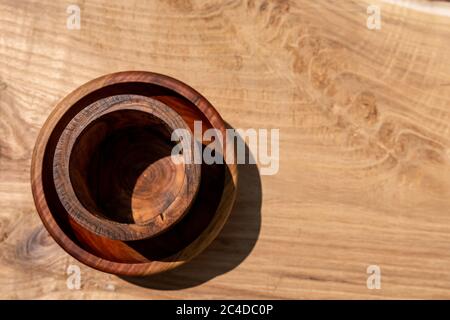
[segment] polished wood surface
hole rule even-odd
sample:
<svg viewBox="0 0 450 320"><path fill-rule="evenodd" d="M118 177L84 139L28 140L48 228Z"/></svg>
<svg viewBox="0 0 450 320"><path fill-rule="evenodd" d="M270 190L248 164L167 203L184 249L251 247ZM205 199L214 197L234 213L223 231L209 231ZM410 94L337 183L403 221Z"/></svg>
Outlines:
<svg viewBox="0 0 450 320"><path fill-rule="evenodd" d="M450 298L450 125L450 25L448 3L437 1L324 0L312 1L108 1L104 0L79 2L81 13L81 30L67 30L67 1L32 1L0 0L0 235L0 296L6 298L147 298ZM253 165L241 169L236 203L227 223L217 239L196 259L173 271L145 280L119 278L85 267L62 250L46 232L34 208L29 179L32 150L40 129L58 101L83 83L104 74L123 70L148 70L170 75L187 83L203 94L217 109L228 124L236 128L280 128L280 169L277 175L260 177ZM368 5L379 5L381 9L381 30L369 30L366 26ZM69 290L66 284L69 265L81 266L81 290ZM369 290L366 285L369 265L378 265L381 270L381 290ZM154 248L165 249L163 241Z"/></svg>

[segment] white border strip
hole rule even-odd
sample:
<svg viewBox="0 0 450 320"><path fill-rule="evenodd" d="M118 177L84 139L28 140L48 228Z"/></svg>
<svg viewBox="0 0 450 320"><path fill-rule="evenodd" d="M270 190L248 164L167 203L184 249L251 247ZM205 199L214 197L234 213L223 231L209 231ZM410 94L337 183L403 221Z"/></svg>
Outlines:
<svg viewBox="0 0 450 320"><path fill-rule="evenodd" d="M417 11L440 16L450 17L450 7L446 4L442 3L430 2L422 2L406 0L382 0L382 2L390 4L396 5Z"/></svg>

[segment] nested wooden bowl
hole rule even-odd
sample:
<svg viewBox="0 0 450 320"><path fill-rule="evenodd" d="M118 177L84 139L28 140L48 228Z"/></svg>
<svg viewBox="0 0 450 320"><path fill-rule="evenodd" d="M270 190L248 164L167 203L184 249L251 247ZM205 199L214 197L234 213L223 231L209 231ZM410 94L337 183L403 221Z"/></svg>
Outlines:
<svg viewBox="0 0 450 320"><path fill-rule="evenodd" d="M56 146L53 162L53 177L59 199L67 212L81 226L99 235L116 240L136 240L148 238L163 232L181 219L188 210L195 199L200 182L200 164L194 164L194 136L188 136L189 128L185 121L171 108L155 99L138 95L121 94L102 98L87 106L71 119L63 131ZM189 150L172 161L171 152L173 147L172 132L177 141L187 139L191 140ZM185 129L184 134L176 137L177 129ZM185 154L188 161L183 162Z"/></svg>
<svg viewBox="0 0 450 320"><path fill-rule="evenodd" d="M171 134L178 128L194 131L194 121L201 121L203 132L211 127L220 130L226 138L226 127L221 117L206 99L188 85L167 76L148 72L132 71L107 75L96 79L78 88L58 103L41 130L34 149L31 171L32 191L37 210L46 228L59 245L82 263L105 272L133 276L155 274L175 267L191 259L207 247L218 234L229 216L235 198L238 174L235 162L228 164L224 153L223 164L194 164L194 143L199 143L203 149L208 142L194 140L192 135L174 136L179 139L191 139L192 149L184 150L178 162L172 161L171 152L177 141L172 141Z"/></svg>

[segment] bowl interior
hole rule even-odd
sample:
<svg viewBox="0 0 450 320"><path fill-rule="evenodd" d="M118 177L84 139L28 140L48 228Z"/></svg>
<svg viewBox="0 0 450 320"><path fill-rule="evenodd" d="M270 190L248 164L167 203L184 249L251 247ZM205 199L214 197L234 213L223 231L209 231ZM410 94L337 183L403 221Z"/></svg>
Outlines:
<svg viewBox="0 0 450 320"><path fill-rule="evenodd" d="M161 120L148 113L136 110L119 110L107 114L93 121L80 135L73 146L70 158L69 175L76 195L85 208L97 216L117 222L144 225L157 216L173 202L183 183L184 173L184 167L183 163L175 164L171 159L171 152L176 143L171 140L171 134L167 125Z"/></svg>

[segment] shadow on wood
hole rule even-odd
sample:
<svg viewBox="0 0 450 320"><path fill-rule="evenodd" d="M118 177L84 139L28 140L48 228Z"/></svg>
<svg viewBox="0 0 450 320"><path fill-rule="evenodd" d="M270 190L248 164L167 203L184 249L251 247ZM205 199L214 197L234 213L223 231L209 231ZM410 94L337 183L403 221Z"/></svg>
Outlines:
<svg viewBox="0 0 450 320"><path fill-rule="evenodd" d="M217 238L205 251L188 263L177 268L157 275L145 277L132 277L120 276L123 280L143 287L162 290L175 290L193 287L197 286L232 270L242 263L251 252L257 241L260 232L261 220L262 187L259 172L256 164L244 164L238 165L239 175L238 189L236 200L228 221ZM246 144L246 153L252 157Z"/></svg>

